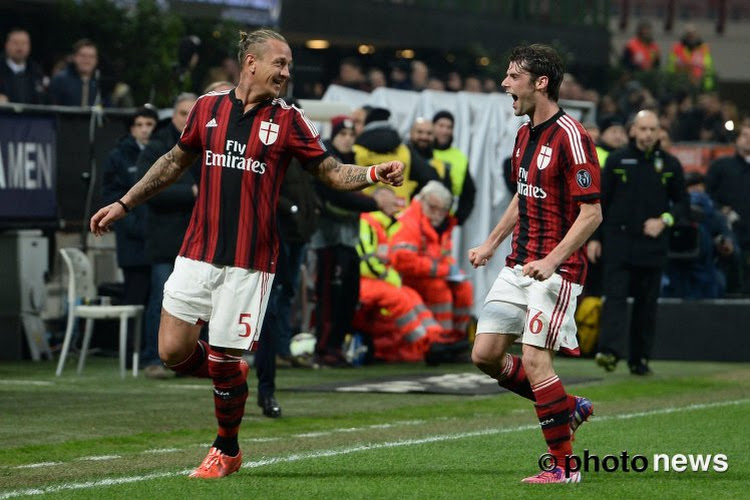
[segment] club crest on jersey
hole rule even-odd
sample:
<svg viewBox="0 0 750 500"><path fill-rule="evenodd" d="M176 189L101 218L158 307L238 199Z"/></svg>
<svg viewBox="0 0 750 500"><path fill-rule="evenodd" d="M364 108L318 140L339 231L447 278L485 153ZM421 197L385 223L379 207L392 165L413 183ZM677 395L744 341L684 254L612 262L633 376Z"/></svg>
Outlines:
<svg viewBox="0 0 750 500"><path fill-rule="evenodd" d="M279 125L268 121L262 121L260 125L259 133L259 137L262 143L268 146L274 143L278 136L279 129Z"/></svg>
<svg viewBox="0 0 750 500"><path fill-rule="evenodd" d="M542 145L539 153L537 156L537 166L538 170L542 170L546 168L549 164L551 160L552 156L552 150L549 146Z"/></svg>
<svg viewBox="0 0 750 500"><path fill-rule="evenodd" d="M578 185L582 188L586 189L591 185L592 181L591 174L587 170L581 169L576 174L576 180Z"/></svg>

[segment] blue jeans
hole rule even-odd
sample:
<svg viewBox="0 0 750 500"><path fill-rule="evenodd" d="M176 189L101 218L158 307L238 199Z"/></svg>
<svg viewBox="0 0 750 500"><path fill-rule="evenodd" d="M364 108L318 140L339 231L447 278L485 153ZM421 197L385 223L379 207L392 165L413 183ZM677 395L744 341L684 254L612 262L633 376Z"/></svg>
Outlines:
<svg viewBox="0 0 750 500"><path fill-rule="evenodd" d="M164 286L166 282L173 270L174 263L152 263L151 272L151 291L145 313L145 325L144 346L141 356L143 366L161 364L158 352L158 335L164 290Z"/></svg>

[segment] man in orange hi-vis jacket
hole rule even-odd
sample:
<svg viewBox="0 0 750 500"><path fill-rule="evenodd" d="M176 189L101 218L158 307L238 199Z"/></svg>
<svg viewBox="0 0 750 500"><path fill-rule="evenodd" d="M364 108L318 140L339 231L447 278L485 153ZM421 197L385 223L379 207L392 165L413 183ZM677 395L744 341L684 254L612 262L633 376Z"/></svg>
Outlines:
<svg viewBox="0 0 750 500"><path fill-rule="evenodd" d="M389 362L407 361L412 362L425 360L429 364L436 364L449 359L467 346L446 343L451 335L439 325L419 294L411 288L403 285L399 273L389 265L387 230L393 220L382 212L362 213L360 220L360 239L356 248L360 258L360 306L355 315L352 325L354 329L370 335L373 341L376 359Z"/></svg>
<svg viewBox="0 0 750 500"><path fill-rule="evenodd" d="M449 341L454 342L465 338L473 303L473 288L451 255L451 232L456 223L455 218L449 215L452 202L452 194L438 181L430 181L419 193L400 217L397 225L393 228L390 240L390 256L393 267L401 274L404 284L416 290L441 326L450 334Z"/></svg>

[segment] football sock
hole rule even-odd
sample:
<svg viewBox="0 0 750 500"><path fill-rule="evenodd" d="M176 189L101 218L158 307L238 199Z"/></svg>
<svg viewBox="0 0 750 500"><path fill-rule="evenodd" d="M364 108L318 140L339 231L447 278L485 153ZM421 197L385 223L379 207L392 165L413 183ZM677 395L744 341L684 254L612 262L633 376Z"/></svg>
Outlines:
<svg viewBox="0 0 750 500"><path fill-rule="evenodd" d="M167 367L179 374L192 376L202 378L209 378L208 355L210 349L207 343L199 339L192 354L186 359L181 362Z"/></svg>
<svg viewBox="0 0 750 500"><path fill-rule="evenodd" d="M237 436L244 413L245 405L248 395L248 388L246 380L246 375L242 370L240 365L241 357L217 351L212 349L208 357L209 373L213 380L214 392L215 413L218 423L218 434L213 446L230 456L236 456L239 451Z"/></svg>
<svg viewBox="0 0 750 500"><path fill-rule="evenodd" d="M503 368L497 379L500 386L523 397L535 402L535 396L525 372L521 359L517 356L506 354Z"/></svg>
<svg viewBox="0 0 750 500"><path fill-rule="evenodd" d="M566 455L572 455L572 447L570 439L570 426L569 422L570 414L567 395L563 386L558 377L554 375L532 387L536 400L535 407L542 431L550 452L555 456L558 466L564 467Z"/></svg>

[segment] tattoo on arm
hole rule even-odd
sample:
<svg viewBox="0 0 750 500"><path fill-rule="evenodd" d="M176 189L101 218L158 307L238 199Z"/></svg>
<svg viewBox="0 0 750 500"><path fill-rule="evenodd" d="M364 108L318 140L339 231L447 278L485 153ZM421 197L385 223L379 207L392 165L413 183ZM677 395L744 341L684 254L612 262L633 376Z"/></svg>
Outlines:
<svg viewBox="0 0 750 500"><path fill-rule="evenodd" d="M191 165L198 155L192 152L186 152L177 146L174 146L169 152L157 159L143 177L126 195L130 205L133 206L140 204L156 194L177 180L187 168Z"/></svg>
<svg viewBox="0 0 750 500"><path fill-rule="evenodd" d="M317 166L314 173L323 183L332 188L347 191L352 191L361 189L369 185L367 178L367 169L356 165L342 164L332 157L328 157Z"/></svg>

